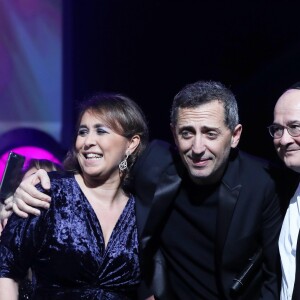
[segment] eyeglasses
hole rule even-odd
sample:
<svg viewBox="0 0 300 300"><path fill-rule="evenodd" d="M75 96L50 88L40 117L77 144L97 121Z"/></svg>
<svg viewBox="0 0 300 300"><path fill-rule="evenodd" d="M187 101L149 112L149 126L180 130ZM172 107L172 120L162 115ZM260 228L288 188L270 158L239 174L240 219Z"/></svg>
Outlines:
<svg viewBox="0 0 300 300"><path fill-rule="evenodd" d="M288 126L284 126L273 124L274 125L270 125L268 128L270 134L273 138L278 139L282 137L284 132L284 129L286 129L290 136L295 137L296 137L300 136L300 124L296 124Z"/></svg>

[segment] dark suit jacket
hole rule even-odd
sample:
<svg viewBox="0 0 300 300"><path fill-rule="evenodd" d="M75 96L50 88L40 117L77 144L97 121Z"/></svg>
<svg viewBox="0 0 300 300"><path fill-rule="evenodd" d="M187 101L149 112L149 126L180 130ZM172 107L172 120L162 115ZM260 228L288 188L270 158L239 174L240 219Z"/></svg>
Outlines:
<svg viewBox="0 0 300 300"><path fill-rule="evenodd" d="M260 161L238 151L233 151L227 168L220 184L216 248L217 282L222 299L279 299L279 284L281 277L278 273L280 269L279 264L278 237L282 222L282 215L279 208L278 198L268 163ZM148 147L136 164L133 171L135 191L139 199L136 208L138 229L140 234L141 246L144 256L144 271L146 283L152 285L155 295L160 299L171 299L167 282L167 270L159 251L158 239L167 215L172 203L181 187L181 175L182 163L170 145L161 141L153 141ZM261 247L263 254L263 262L249 286L245 288L241 295L235 296L231 294L230 289L237 274L241 272L254 252Z"/></svg>

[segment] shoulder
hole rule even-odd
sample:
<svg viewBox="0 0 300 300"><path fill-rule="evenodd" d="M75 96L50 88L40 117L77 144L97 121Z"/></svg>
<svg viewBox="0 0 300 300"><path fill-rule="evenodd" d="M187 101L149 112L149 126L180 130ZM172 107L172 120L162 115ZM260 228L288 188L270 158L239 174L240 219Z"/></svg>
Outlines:
<svg viewBox="0 0 300 300"><path fill-rule="evenodd" d="M238 155L241 160L249 163L254 163L256 167L264 167L268 165L270 161L264 158L250 154L250 153L240 150L238 150Z"/></svg>
<svg viewBox="0 0 300 300"><path fill-rule="evenodd" d="M257 174L263 175L268 177L276 174L278 173L279 174L281 170L280 166L276 164L276 163L261 157L255 156L249 153L243 151L239 151L238 156L239 161L242 169L248 170L249 172L253 172Z"/></svg>
<svg viewBox="0 0 300 300"><path fill-rule="evenodd" d="M51 171L53 172L48 172L48 174L51 184L51 190L54 186L55 187L63 186L74 181L74 174L73 172L61 171Z"/></svg>
<svg viewBox="0 0 300 300"><path fill-rule="evenodd" d="M152 177L155 176L155 177L160 176L160 174L170 166L174 164L177 159L177 153L174 147L170 144L164 141L160 140L153 140L147 147L142 154L138 159L135 164L132 171L133 177L143 176L147 175Z"/></svg>
<svg viewBox="0 0 300 300"><path fill-rule="evenodd" d="M149 143L149 144L141 156L141 159L147 160L151 159L156 160L154 159L160 160L161 158L165 158L169 160L172 158L172 153L175 151L174 146L164 141L160 140L153 140L153 141Z"/></svg>
<svg viewBox="0 0 300 300"><path fill-rule="evenodd" d="M150 165L148 166L158 165L163 168L165 166L173 162L174 160L174 154L176 157L176 151L174 146L164 141L160 140L153 140L147 147L138 159L137 161L137 165Z"/></svg>
<svg viewBox="0 0 300 300"><path fill-rule="evenodd" d="M61 181L70 179L74 177L74 173L69 171L52 171L47 173L51 181Z"/></svg>
<svg viewBox="0 0 300 300"><path fill-rule="evenodd" d="M141 195L153 195L155 191L158 184L161 183L165 175L178 175L177 165L177 161L179 157L176 151L172 145L166 142L159 140L153 140L148 146L140 157L135 164L132 170L132 185L134 190L136 194Z"/></svg>
<svg viewBox="0 0 300 300"><path fill-rule="evenodd" d="M48 194L51 198L51 206L49 207L53 207L54 203L63 203L63 199L68 200L66 199L72 198L73 195L78 194L79 194L80 191L73 174L72 172L52 171L54 172L49 172L48 174L50 181L50 190L44 190L40 183L37 185L37 189L44 193ZM77 197L75 198L74 196L74 202Z"/></svg>
<svg viewBox="0 0 300 300"><path fill-rule="evenodd" d="M275 190L275 187L280 177L280 168L274 163L266 159L252 155L248 153L235 149L231 154L228 167L224 176L224 181L230 185L228 186L234 186L238 184L243 186L244 188L258 190L268 188Z"/></svg>

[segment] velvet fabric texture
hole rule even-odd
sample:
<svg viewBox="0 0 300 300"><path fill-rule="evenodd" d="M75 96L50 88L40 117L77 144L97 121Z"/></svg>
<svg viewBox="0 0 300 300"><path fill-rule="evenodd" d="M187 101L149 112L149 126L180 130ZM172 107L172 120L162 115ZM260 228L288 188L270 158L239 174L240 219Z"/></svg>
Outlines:
<svg viewBox="0 0 300 300"><path fill-rule="evenodd" d="M76 181L73 174L50 172L52 201L49 210L43 210L40 216L31 216L25 219L12 215L1 237L0 250L0 277L6 277L18 280L24 278L30 266L34 275L34 290L33 299L115 299L135 299L136 289L140 282L140 272L138 252L138 240L135 213L135 198L131 195L111 235L106 248L100 224L94 211Z"/></svg>

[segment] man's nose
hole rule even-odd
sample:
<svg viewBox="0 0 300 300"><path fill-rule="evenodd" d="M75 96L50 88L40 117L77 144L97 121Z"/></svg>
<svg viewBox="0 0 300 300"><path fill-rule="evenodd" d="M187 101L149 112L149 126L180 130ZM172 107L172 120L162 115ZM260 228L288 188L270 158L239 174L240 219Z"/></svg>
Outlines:
<svg viewBox="0 0 300 300"><path fill-rule="evenodd" d="M295 142L294 141L293 137L290 135L286 128L283 129L283 134L281 138L280 139L280 144L285 145L291 143Z"/></svg>
<svg viewBox="0 0 300 300"><path fill-rule="evenodd" d="M200 154L204 152L206 148L205 143L205 139L201 134L197 134L197 136L196 134L193 142L193 145L192 149L195 154Z"/></svg>

